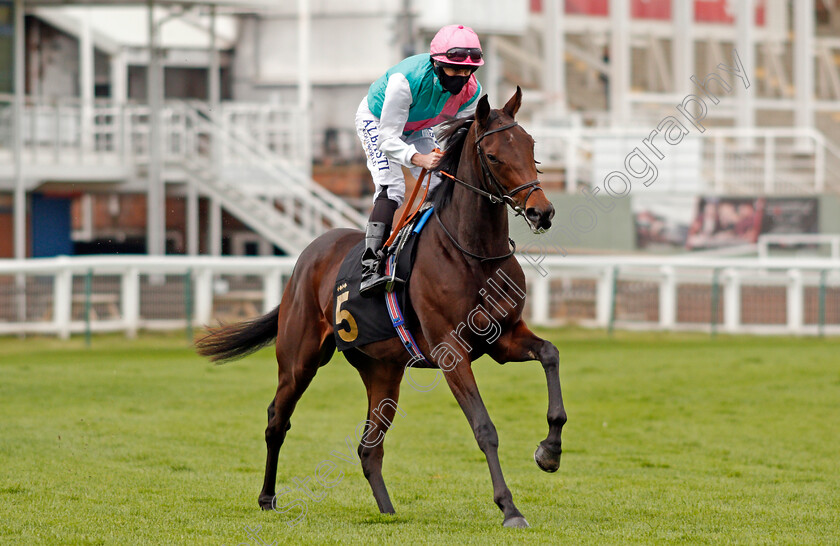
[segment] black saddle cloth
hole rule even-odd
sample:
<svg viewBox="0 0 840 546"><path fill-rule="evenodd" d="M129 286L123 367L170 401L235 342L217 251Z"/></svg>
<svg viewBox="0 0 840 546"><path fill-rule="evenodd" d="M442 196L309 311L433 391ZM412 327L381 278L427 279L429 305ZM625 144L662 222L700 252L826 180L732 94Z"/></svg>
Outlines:
<svg viewBox="0 0 840 546"><path fill-rule="evenodd" d="M387 310L384 290L369 297L360 297L359 290L362 273L361 258L365 248L364 240L353 247L346 256L338 272L334 293L334 332L337 350L341 351L398 336ZM397 283L395 287L399 304L404 316L408 322L409 327L413 326L409 318L414 316L410 309L408 289L412 267L416 252L416 245L421 232L414 232L415 223L404 228L411 230L405 243L397 258L396 277L407 281L403 284Z"/></svg>

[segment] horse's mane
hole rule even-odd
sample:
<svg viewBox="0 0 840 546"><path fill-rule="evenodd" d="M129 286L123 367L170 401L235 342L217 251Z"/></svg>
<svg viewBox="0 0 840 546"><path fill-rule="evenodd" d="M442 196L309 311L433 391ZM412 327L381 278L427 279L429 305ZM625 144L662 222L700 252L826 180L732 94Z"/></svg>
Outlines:
<svg viewBox="0 0 840 546"><path fill-rule="evenodd" d="M452 175L456 175L462 154L464 143L468 134L468 129L475 119L472 117L454 119L444 122L437 138L445 143L444 154L438 167L437 171L444 171ZM447 177L441 176L442 181L429 197L435 208L439 211L446 207L450 201L455 183Z"/></svg>

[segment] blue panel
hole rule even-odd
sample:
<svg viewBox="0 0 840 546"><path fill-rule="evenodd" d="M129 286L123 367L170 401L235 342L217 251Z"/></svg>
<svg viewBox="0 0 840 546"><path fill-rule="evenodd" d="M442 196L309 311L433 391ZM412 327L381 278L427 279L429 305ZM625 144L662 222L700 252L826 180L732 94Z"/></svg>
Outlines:
<svg viewBox="0 0 840 546"><path fill-rule="evenodd" d="M413 230L414 233L419 233L423 228L428 219L432 213L434 207L431 207L425 211Z"/></svg>
<svg viewBox="0 0 840 546"><path fill-rule="evenodd" d="M31 220L32 232L32 257L51 257L59 255L73 255L73 246L71 238L71 199L64 197L51 197L33 193L31 202L32 208Z"/></svg>

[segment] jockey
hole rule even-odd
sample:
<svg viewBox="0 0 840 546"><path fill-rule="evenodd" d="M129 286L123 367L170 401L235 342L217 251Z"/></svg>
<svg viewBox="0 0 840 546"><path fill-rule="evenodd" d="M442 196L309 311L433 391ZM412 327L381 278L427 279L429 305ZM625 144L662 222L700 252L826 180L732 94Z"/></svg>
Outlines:
<svg viewBox="0 0 840 546"><path fill-rule="evenodd" d="M357 133L362 143L375 186L374 205L366 228L360 291L361 295L370 295L385 284L387 278L381 274L382 246L389 236L394 214L404 200L405 184L402 166L409 168L414 176L418 177L422 167L430 171L437 167L441 157L432 127L453 117L467 117L474 113L481 88L473 73L484 63L479 38L471 28L460 25L449 25L440 29L431 42L430 53L411 56L391 68L371 85L356 114L355 122ZM429 172L430 190L440 182L438 174Z"/></svg>

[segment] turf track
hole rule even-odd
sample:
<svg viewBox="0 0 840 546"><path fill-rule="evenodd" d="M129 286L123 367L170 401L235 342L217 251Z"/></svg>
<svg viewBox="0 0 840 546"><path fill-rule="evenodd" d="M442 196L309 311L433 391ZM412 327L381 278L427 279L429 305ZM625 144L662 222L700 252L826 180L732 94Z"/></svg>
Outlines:
<svg viewBox="0 0 840 546"><path fill-rule="evenodd" d="M212 366L192 354L182 335L149 335L132 342L118 337L96 337L90 350L80 340L0 339L0 544L257 544L245 528L257 529L264 543L565 543L839 543L840 535L840 340L833 340L617 333L613 340L601 332L560 330L545 332L560 348L564 396L569 417L560 472L544 475L532 461L532 451L546 433L544 376L538 363L499 365L484 359L474 365L480 388L499 433L502 465L516 502L533 527L525 531L501 528L501 514L494 505L487 466L457 405L444 383L423 394L403 384L402 411L387 439L384 472L398 515L380 517L359 467L334 458L363 416L367 405L360 379L339 355L321 371L299 405L280 459L279 486L295 487L294 477L313 483L317 465L333 459L343 478L331 489L311 488L321 501L308 500L306 513L294 527L288 524L299 511L262 513L256 504L264 463L265 408L275 388L276 370L271 350L225 366ZM416 380L430 382L431 371L420 371Z"/></svg>

